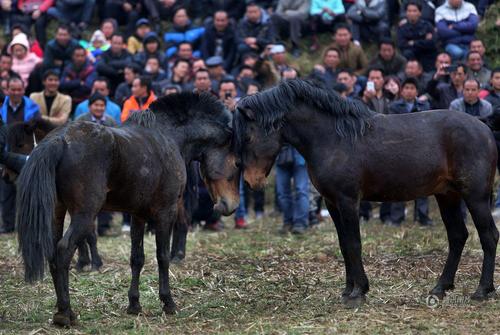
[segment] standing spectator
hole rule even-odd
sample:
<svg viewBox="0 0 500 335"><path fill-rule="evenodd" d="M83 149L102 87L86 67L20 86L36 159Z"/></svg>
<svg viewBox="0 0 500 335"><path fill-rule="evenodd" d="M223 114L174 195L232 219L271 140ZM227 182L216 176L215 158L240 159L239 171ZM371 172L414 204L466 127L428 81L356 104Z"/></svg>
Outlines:
<svg viewBox="0 0 500 335"><path fill-rule="evenodd" d="M83 121L88 121L107 126L113 127L117 125L113 118L106 114L105 112L108 101L107 97L104 96L96 92L89 98L89 112L85 113L78 117L78 120Z"/></svg>
<svg viewBox="0 0 500 335"><path fill-rule="evenodd" d="M463 97L453 100L450 104L450 110L460 112L464 112L468 114L479 118L480 119L484 120L492 114L492 105L487 101L479 98L480 84L476 79L471 78L464 81Z"/></svg>
<svg viewBox="0 0 500 335"><path fill-rule="evenodd" d="M144 36L143 43L143 51L137 52L133 57L134 62L138 64L140 68L144 68L146 64L148 58L152 57L156 57L160 62L160 66L165 72L168 71L168 62L167 58L160 48L160 40L156 32L149 32Z"/></svg>
<svg viewBox="0 0 500 335"><path fill-rule="evenodd" d="M227 11L218 11L214 13L213 22L208 25L201 43L201 54L204 59L215 56L222 57L224 69L229 72L233 67L236 57L236 37L234 27L230 24Z"/></svg>
<svg viewBox="0 0 500 335"><path fill-rule="evenodd" d="M451 55L454 60L460 60L466 55L470 42L474 39L479 20L476 9L471 3L461 0L447 0L446 3L436 9L435 18L438 36L447 53Z"/></svg>
<svg viewBox="0 0 500 335"><path fill-rule="evenodd" d="M86 99L87 99L91 91L92 84L96 76L96 72L94 67L86 56L86 50L81 46L76 46L73 52L72 61L65 68L61 76L60 91L71 96L74 105L77 105Z"/></svg>
<svg viewBox="0 0 500 335"><path fill-rule="evenodd" d="M402 82L401 98L392 102L389 106L389 114L404 114L429 110L430 107L427 101L423 101L417 100L418 86L418 81L414 78L411 77ZM419 222L421 226L430 226L434 224L429 217L429 207L427 198L423 197L424 198L416 198L415 203L414 220ZM391 207L391 219L387 224L399 226L405 220L405 202L394 202Z"/></svg>
<svg viewBox="0 0 500 335"><path fill-rule="evenodd" d="M91 95L95 93L99 93L107 98L106 109L106 113L115 120L117 124L121 124L120 118L121 114L121 110L119 106L110 100L109 96L110 94L109 82L107 78L103 77L99 77L94 80L92 86ZM89 100L85 100L78 105L75 110L74 119L76 119L89 111Z"/></svg>
<svg viewBox="0 0 500 335"><path fill-rule="evenodd" d="M171 73L170 77L166 80L161 81L157 83L156 92L163 92L166 86L172 85L176 85L180 87L182 91L187 90L189 80L190 68L190 62L187 60L179 58L174 62Z"/></svg>
<svg viewBox="0 0 500 335"><path fill-rule="evenodd" d="M124 80L123 75L124 69L126 65L130 64L132 58L128 51L124 47L124 37L119 34L114 34L111 40L111 46L109 50L102 54L101 58L96 65L97 72L100 76L104 76L108 78L111 84L111 91L114 92L114 89Z"/></svg>
<svg viewBox="0 0 500 335"><path fill-rule="evenodd" d="M22 25L23 31L30 32L31 27L34 23L36 38L41 45L45 45L47 41L46 40L47 14L48 9L52 7L54 3L54 0L19 0L11 2L11 10L10 14L11 22L11 31L17 25Z"/></svg>
<svg viewBox="0 0 500 335"><path fill-rule="evenodd" d="M348 19L352 22L352 33L355 41L369 41L373 40L378 41L383 37L390 37L390 31L388 23L387 9L385 0L356 0L355 4L350 7L346 15Z"/></svg>
<svg viewBox="0 0 500 335"><path fill-rule="evenodd" d="M406 63L406 59L397 53L395 47L395 43L389 38L381 38L378 45L379 50L376 56L370 61L369 66L371 68L378 68L382 69L385 75L400 75L404 70Z"/></svg>
<svg viewBox="0 0 500 335"><path fill-rule="evenodd" d="M28 82L28 78L38 64L42 62L42 60L32 52L29 51L29 42L27 36L23 33L21 33L16 35L10 43L8 47L8 53L12 55L12 71L16 73L20 76L23 81L24 85L26 86ZM23 93L24 95L24 88Z"/></svg>
<svg viewBox="0 0 500 335"><path fill-rule="evenodd" d="M258 6L253 0L247 3L245 16L239 22L237 30L237 37L238 51L240 56L248 52L262 52L266 46L274 42L275 34L272 26L268 21L268 14Z"/></svg>
<svg viewBox="0 0 500 335"><path fill-rule="evenodd" d="M4 123L9 125L15 122L25 122L33 119L40 118L40 111L38 105L23 94L25 93L24 82L18 77L11 77L7 83L7 95L4 100L0 110L1 118ZM3 225L0 229L0 233L8 233L13 232L15 228L16 198L16 189L14 184L7 184L2 178L0 181L0 189L1 193L0 202L2 221Z"/></svg>
<svg viewBox="0 0 500 335"><path fill-rule="evenodd" d="M133 80L138 77L141 73L141 69L135 64L130 64L125 67L124 72L124 82L120 83L117 88L115 92L114 99L121 107L127 98L128 99L132 94L131 88Z"/></svg>
<svg viewBox="0 0 500 335"><path fill-rule="evenodd" d="M363 50L360 46L355 44L351 41L352 37L351 31L348 25L344 24L339 24L336 29L335 36L334 34L335 43L331 45L340 50L340 55L341 61L338 67L351 69L357 76L361 76L365 74L368 64L367 58Z"/></svg>
<svg viewBox="0 0 500 335"><path fill-rule="evenodd" d="M307 18L310 8L310 0L279 0L275 13L271 17L271 21L274 27L274 29L279 35L281 37L289 35L292 45L291 53L297 59L300 55L300 45L301 29L303 24Z"/></svg>
<svg viewBox="0 0 500 335"><path fill-rule="evenodd" d="M310 26L312 42L310 49L311 53L317 51L320 47L317 35L319 31L328 29L328 31L332 31L335 25L341 22L345 22L345 9L342 0L311 0L310 13Z"/></svg>
<svg viewBox="0 0 500 335"><path fill-rule="evenodd" d="M466 58L467 62L466 64L468 68L467 77L474 78L481 84L481 88L487 87L491 76L491 70L490 70L484 66L482 57L479 52L470 51Z"/></svg>
<svg viewBox="0 0 500 335"><path fill-rule="evenodd" d="M69 24L70 26L78 35L86 30L91 20L93 9L95 4L95 0L56 0L56 6L48 9L47 14L56 19L59 23Z"/></svg>
<svg viewBox="0 0 500 335"><path fill-rule="evenodd" d="M427 87L427 92L430 94L434 101L434 108L441 109L448 109L453 100L463 96L463 91L466 75L466 67L462 64L439 68L433 78L429 83ZM449 83L440 79L446 76L450 77Z"/></svg>
<svg viewBox="0 0 500 335"><path fill-rule="evenodd" d="M135 31L132 36L128 37L127 44L127 49L129 53L133 55L143 50L143 40L146 35L151 32L151 29L149 20L145 18L140 18L142 19L137 20L135 26Z"/></svg>
<svg viewBox="0 0 500 335"><path fill-rule="evenodd" d="M143 76L141 76L133 80L132 87L132 96L124 102L123 110L121 116L121 121L125 122L132 113L148 109L150 105L156 98L152 90L150 78Z"/></svg>
<svg viewBox="0 0 500 335"><path fill-rule="evenodd" d="M404 72L401 76L400 75L402 82L409 78L415 78L418 83L417 87L420 95L424 94L427 86L431 78L428 74L424 73L422 66L419 61L415 59L412 59L407 61Z"/></svg>
<svg viewBox="0 0 500 335"><path fill-rule="evenodd" d="M66 123L71 112L71 97L67 95L63 94L58 91L60 82L59 75L55 70L48 69L43 75L43 81L44 91L30 94L30 99L34 101L39 106L41 117L55 125L62 125Z"/></svg>
<svg viewBox="0 0 500 335"><path fill-rule="evenodd" d="M167 46L166 54L168 58L172 57L177 51L177 48L181 42L189 42L193 48L193 55L198 59L201 55L199 49L201 41L205 31L205 27L196 27L191 21L185 8L179 7L181 8L176 9L173 19L173 27L163 36Z"/></svg>
<svg viewBox="0 0 500 335"><path fill-rule="evenodd" d="M64 25L59 25L56 31L55 39L50 40L46 46L43 61L44 69L58 69L61 73L66 66L66 65L70 63L72 58L73 51L79 44L77 40L72 38L69 30L68 26Z"/></svg>
<svg viewBox="0 0 500 335"><path fill-rule="evenodd" d="M340 51L335 47L329 47L324 51L322 64L316 64L313 69L311 76L313 78L322 81L326 85L331 88L336 84L338 69L340 62Z"/></svg>
<svg viewBox="0 0 500 335"><path fill-rule="evenodd" d="M104 18L112 18L116 20L120 25L126 25L126 29L125 32L126 36L130 36L133 33L135 24L139 17L139 13L141 12L141 1L133 0L115 0L111 1L105 1L104 8Z"/></svg>
<svg viewBox="0 0 500 335"><path fill-rule="evenodd" d="M405 4L406 16L405 23L399 26L397 30L397 34L398 46L406 59L417 59L422 65L425 72L431 71L433 67L433 61L436 56L436 39L433 25L422 18L422 3L415 0L410 0Z"/></svg>

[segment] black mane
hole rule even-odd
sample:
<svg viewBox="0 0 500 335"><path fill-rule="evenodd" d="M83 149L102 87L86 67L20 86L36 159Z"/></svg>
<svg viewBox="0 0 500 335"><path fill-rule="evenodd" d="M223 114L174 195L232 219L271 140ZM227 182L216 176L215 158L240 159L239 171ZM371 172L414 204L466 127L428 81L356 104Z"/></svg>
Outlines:
<svg viewBox="0 0 500 335"><path fill-rule="evenodd" d="M194 120L210 120L226 125L230 125L232 117L230 113L225 107L222 102L211 94L207 93L201 93L183 92L176 94L168 95L160 98L151 104L150 109L159 118L164 118L176 126L180 126L185 125Z"/></svg>
<svg viewBox="0 0 500 335"><path fill-rule="evenodd" d="M295 109L299 101L316 107L322 112L332 116L335 120L335 131L340 137L347 138L353 141L359 136L363 135L368 125L368 121L374 114L360 102L350 101L342 97L335 92L318 83L307 80L301 80L297 79L283 82L272 88L254 95L243 98L238 105L241 107L250 109L254 112L256 120L261 127L268 133L283 127L285 116L288 110Z"/></svg>

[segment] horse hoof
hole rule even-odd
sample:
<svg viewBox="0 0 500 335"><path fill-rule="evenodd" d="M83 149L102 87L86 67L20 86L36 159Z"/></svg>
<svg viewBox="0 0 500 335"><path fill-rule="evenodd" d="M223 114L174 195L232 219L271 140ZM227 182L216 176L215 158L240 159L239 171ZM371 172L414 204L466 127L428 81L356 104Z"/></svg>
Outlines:
<svg viewBox="0 0 500 335"><path fill-rule="evenodd" d="M83 272L84 272L84 268L88 265L90 264L77 263L75 266L75 270L80 273Z"/></svg>
<svg viewBox="0 0 500 335"><path fill-rule="evenodd" d="M165 305L163 308L163 312L168 315L172 315L176 314L177 311L175 303L171 305Z"/></svg>
<svg viewBox="0 0 500 335"><path fill-rule="evenodd" d="M127 314L134 315L139 315L142 311L142 307L138 304L136 305L129 305L127 309Z"/></svg>
<svg viewBox="0 0 500 335"><path fill-rule="evenodd" d="M472 293L471 299L477 301L483 301L487 300L496 296L496 293L494 288L486 289L480 288L479 287L473 295Z"/></svg>
<svg viewBox="0 0 500 335"><path fill-rule="evenodd" d="M102 263L101 265L92 265L91 270L91 272L99 272L101 267L102 267Z"/></svg>
<svg viewBox="0 0 500 335"><path fill-rule="evenodd" d="M443 300L446 295L446 294L445 290L441 289L437 289L435 288L429 292L430 297L431 296L434 296L438 298L439 300Z"/></svg>
<svg viewBox="0 0 500 335"><path fill-rule="evenodd" d="M181 255L177 255L173 257L170 261L171 264L181 264L183 261L184 257L179 256Z"/></svg>
<svg viewBox="0 0 500 335"><path fill-rule="evenodd" d="M366 302L366 298L365 295L360 295L354 296L348 295L350 296L343 296L342 299L343 304L348 308L357 308L361 306Z"/></svg>
<svg viewBox="0 0 500 335"><path fill-rule="evenodd" d="M54 314L53 319L53 323L58 326L63 327L70 327L71 325L74 321L74 319L72 323L71 316L71 312L69 316L63 313L58 312ZM76 320L76 316L72 315L74 316Z"/></svg>

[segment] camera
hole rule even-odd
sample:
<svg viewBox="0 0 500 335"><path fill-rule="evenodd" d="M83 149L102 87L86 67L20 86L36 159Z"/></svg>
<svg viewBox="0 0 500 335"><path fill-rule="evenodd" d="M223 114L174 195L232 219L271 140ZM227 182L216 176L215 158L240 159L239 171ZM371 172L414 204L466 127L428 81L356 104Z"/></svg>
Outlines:
<svg viewBox="0 0 500 335"><path fill-rule="evenodd" d="M226 99L228 99L232 98L232 92L230 91L225 91L224 98Z"/></svg>

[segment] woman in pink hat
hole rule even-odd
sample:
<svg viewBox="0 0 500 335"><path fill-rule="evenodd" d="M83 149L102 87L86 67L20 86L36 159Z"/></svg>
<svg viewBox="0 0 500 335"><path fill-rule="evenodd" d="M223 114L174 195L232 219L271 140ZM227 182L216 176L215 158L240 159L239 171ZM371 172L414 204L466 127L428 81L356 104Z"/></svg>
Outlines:
<svg viewBox="0 0 500 335"><path fill-rule="evenodd" d="M42 59L32 52L30 50L30 45L27 37L25 33L20 33L15 35L13 39L10 43L7 50L9 54L11 54L13 58L12 70L18 74L26 86L28 83L28 79L31 73L34 69L36 65L42 62Z"/></svg>

